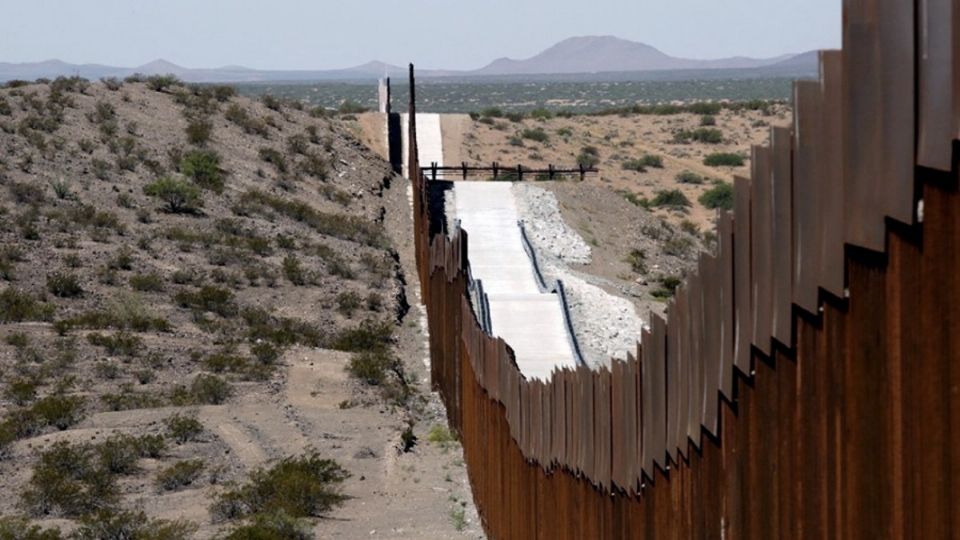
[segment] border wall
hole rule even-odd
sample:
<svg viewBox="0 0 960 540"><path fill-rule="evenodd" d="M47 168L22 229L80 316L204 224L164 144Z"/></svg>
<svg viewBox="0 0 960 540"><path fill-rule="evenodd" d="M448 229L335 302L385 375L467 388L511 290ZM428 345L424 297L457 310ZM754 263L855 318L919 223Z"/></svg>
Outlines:
<svg viewBox="0 0 960 540"><path fill-rule="evenodd" d="M558 370L548 382L528 381L519 373L509 344L485 334L473 314L467 292L469 230L431 236L425 177L413 166L416 253L429 321L433 381L447 405L449 423L460 435L477 506L488 534L495 538L853 538L946 538L960 531L960 172L960 6L952 0L845 0L842 51L822 52L820 80L795 83L795 125L772 130L770 144L753 148L751 177L735 180L736 210L718 216L718 250L702 254L698 267L669 303L667 319L654 318L635 355L600 371ZM412 143L410 164L416 164L417 146Z"/></svg>

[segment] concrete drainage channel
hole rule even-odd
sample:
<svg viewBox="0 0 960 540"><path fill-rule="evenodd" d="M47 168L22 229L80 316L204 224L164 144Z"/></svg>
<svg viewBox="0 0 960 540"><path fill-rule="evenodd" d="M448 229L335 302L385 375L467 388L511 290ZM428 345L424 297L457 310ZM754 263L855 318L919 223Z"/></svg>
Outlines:
<svg viewBox="0 0 960 540"><path fill-rule="evenodd" d="M590 250L579 236L559 221L559 214L543 223L541 212L544 202L555 204L555 199L530 205L530 189L517 191L511 182L468 182L453 182L441 204L446 214L449 231L461 226L469 235L469 293L481 325L487 333L501 337L513 348L522 373L529 378L547 379L555 368L583 365L595 368L608 364L610 356L624 357L635 346L641 324L635 312L614 314L608 307L630 302L618 297L596 301L597 293L605 296L609 294L574 277L568 268L559 268L554 246L541 247L543 232L550 229L552 239L567 242L562 251L574 257L570 262L589 260ZM422 166L443 165L443 140L439 114L419 113L416 118L419 159ZM597 349L595 335L600 336L590 319L619 321L614 333L632 342L614 353ZM406 144L409 122L409 115L401 115L401 134L404 141L403 157L407 158ZM572 278L572 291L564 281ZM559 224L564 231L553 234ZM591 344L584 348L584 337ZM548 258L544 261L539 260L539 254ZM594 306L600 307L600 312L594 313Z"/></svg>

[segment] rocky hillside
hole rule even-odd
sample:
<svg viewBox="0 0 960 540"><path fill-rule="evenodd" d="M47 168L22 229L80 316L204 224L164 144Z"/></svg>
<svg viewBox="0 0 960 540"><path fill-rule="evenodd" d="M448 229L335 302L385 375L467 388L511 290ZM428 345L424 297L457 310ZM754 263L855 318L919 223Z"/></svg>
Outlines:
<svg viewBox="0 0 960 540"><path fill-rule="evenodd" d="M391 181L389 168L347 133L338 119L269 98L256 102L236 97L230 87L189 87L170 77L92 83L79 79L10 84L0 90L0 393L0 518L0 531L25 531L24 519L61 530L51 536L149 538L212 537L251 538L270 530L271 538L309 538L325 525L308 519L327 515L354 495L351 482L365 479L347 460L382 457L404 428L415 389L396 355L394 334L407 309L398 257L385 226L383 193ZM369 465L371 480L385 467Z"/></svg>

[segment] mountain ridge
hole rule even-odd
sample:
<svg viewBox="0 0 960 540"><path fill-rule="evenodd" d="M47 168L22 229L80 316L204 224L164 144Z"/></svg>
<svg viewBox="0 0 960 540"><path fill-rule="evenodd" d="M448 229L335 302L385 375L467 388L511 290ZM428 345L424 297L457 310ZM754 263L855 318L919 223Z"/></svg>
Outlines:
<svg viewBox="0 0 960 540"><path fill-rule="evenodd" d="M442 77L487 77L491 76L560 75L695 70L756 69L777 67L816 72L816 56L813 51L767 58L755 58L740 56L716 59L690 59L671 56L650 45L611 36L576 36L561 41L533 56L525 59L499 58L476 70L417 70L421 78ZM133 68L118 67L92 63L72 64L55 59L38 62L18 63L0 62L0 80L50 78L76 75L90 79L109 77L124 77L137 73L146 75L173 74L187 82L210 83L303 82L342 80L369 80L384 76L401 77L406 75L407 68L375 60L352 67L321 70L260 70L237 65L230 65L217 68L187 68L164 59L157 59Z"/></svg>

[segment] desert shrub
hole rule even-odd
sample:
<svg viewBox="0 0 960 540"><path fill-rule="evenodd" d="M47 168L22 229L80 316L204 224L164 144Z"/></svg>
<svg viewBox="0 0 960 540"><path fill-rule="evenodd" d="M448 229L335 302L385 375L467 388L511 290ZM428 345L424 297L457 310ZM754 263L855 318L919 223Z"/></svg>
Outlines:
<svg viewBox="0 0 960 540"><path fill-rule="evenodd" d="M393 328L389 322L366 319L356 327L343 330L333 339L332 348L339 350L353 352L374 351L388 348L393 338Z"/></svg>
<svg viewBox="0 0 960 540"><path fill-rule="evenodd" d="M261 101L268 109L280 112L282 108L282 104L281 100L269 94L265 94L261 97Z"/></svg>
<svg viewBox="0 0 960 540"><path fill-rule="evenodd" d="M698 102L687 105L686 110L691 113L701 115L716 115L722 110L722 104L714 102Z"/></svg>
<svg viewBox="0 0 960 540"><path fill-rule="evenodd" d="M117 78L113 77L107 77L101 79L102 84L110 91L116 91L120 89L123 85L123 81Z"/></svg>
<svg viewBox="0 0 960 540"><path fill-rule="evenodd" d="M521 138L531 140L541 143L546 143L549 141L549 137L545 130L541 127L537 127L532 129L524 129L521 133Z"/></svg>
<svg viewBox="0 0 960 540"><path fill-rule="evenodd" d="M227 85L215 85L209 88L217 102L226 102L236 95L236 90L233 86Z"/></svg>
<svg viewBox="0 0 960 540"><path fill-rule="evenodd" d="M220 157L216 152L208 150L192 150L184 155L180 163L180 171L187 177L191 179L198 185L203 188L212 190L218 193L222 191L224 187L224 174L220 167Z"/></svg>
<svg viewBox="0 0 960 540"><path fill-rule="evenodd" d="M62 298L74 298L82 296L84 291L78 279L75 275L57 272L48 275L46 283L48 291L55 296Z"/></svg>
<svg viewBox="0 0 960 540"><path fill-rule="evenodd" d="M347 317L351 317L355 311L361 307L362 303L362 297L357 293L353 291L346 291L339 294L336 299L338 312Z"/></svg>
<svg viewBox="0 0 960 540"><path fill-rule="evenodd" d="M661 190L657 191L655 196L651 201L651 205L655 207L665 207L675 209L685 208L691 206L689 199L680 191L675 189L673 190Z"/></svg>
<svg viewBox="0 0 960 540"><path fill-rule="evenodd" d="M687 233L695 236L699 235L699 226L693 222L685 218L680 224L680 229Z"/></svg>
<svg viewBox="0 0 960 540"><path fill-rule="evenodd" d="M297 170L302 173L322 180L328 179L328 162L322 157L315 153L307 153L303 159L297 163ZM334 187L325 185L324 187Z"/></svg>
<svg viewBox="0 0 960 540"><path fill-rule="evenodd" d="M103 180L107 179L112 168L111 164L109 162L99 159L93 159L91 162L91 167L92 171L96 178Z"/></svg>
<svg viewBox="0 0 960 540"><path fill-rule="evenodd" d="M303 223L311 227L318 233L346 240L350 240L374 247L383 247L387 241L381 225L366 220L359 216L328 213L318 211L308 204L301 201L291 201L255 190L245 192L241 199L241 204L248 208L266 207L289 218Z"/></svg>
<svg viewBox="0 0 960 540"><path fill-rule="evenodd" d="M156 484L159 489L166 491L172 491L189 485L198 479L205 466L203 460L197 459L180 461L164 469L157 473Z"/></svg>
<svg viewBox="0 0 960 540"><path fill-rule="evenodd" d="M22 500L25 507L38 516L57 512L69 517L79 516L110 507L118 501L118 490L113 476L100 465L94 446L87 444L70 444L65 441L58 441L41 454L27 486L22 495Z"/></svg>
<svg viewBox="0 0 960 540"><path fill-rule="evenodd" d="M129 282L131 286L134 290L146 292L159 292L163 291L165 286L163 278L160 274L153 272L155 273L137 274L130 277Z"/></svg>
<svg viewBox="0 0 960 540"><path fill-rule="evenodd" d="M28 293L9 287L0 292L0 322L19 322L31 320L49 320L53 315L55 309L53 305L38 301Z"/></svg>
<svg viewBox="0 0 960 540"><path fill-rule="evenodd" d="M87 340L93 345L103 347L109 355L134 356L139 352L143 344L141 339L138 336L121 331L112 335L105 335L98 333L92 333L87 335Z"/></svg>
<svg viewBox="0 0 960 540"><path fill-rule="evenodd" d="M360 114L368 111L368 108L360 104L346 98L339 106L337 110L338 114L345 115Z"/></svg>
<svg viewBox="0 0 960 540"><path fill-rule="evenodd" d="M61 540L64 538L58 528L49 528L45 529L37 525L31 525L27 520L11 516L0 518L0 540Z"/></svg>
<svg viewBox="0 0 960 540"><path fill-rule="evenodd" d="M241 315L248 326L247 336L249 340L255 343L259 341L268 342L281 347L298 344L317 347L326 343L327 337L319 328L312 324L302 320L272 316L264 310L257 308L244 309Z"/></svg>
<svg viewBox="0 0 960 540"><path fill-rule="evenodd" d="M39 400L27 411L35 426L34 431L47 426L51 426L61 430L65 430L80 421L84 415L84 398L77 396L51 395Z"/></svg>
<svg viewBox="0 0 960 540"><path fill-rule="evenodd" d="M266 147L261 147L258 151L259 158L263 161L271 164L281 173L286 173L288 169L286 160L282 153L272 148Z"/></svg>
<svg viewBox="0 0 960 540"><path fill-rule="evenodd" d="M109 410L114 411L119 411L160 407L167 404L166 400L161 396L150 392L136 392L128 385L123 385L120 392L116 393L107 393L101 394L100 399Z"/></svg>
<svg viewBox="0 0 960 540"><path fill-rule="evenodd" d="M632 249L625 259L626 262L630 265L633 272L640 274L644 274L647 272L646 261L646 255L644 251L640 249Z"/></svg>
<svg viewBox="0 0 960 540"><path fill-rule="evenodd" d="M311 278L308 271L303 267L299 258L292 254L290 254L284 258L282 265L285 277L294 285L298 286L302 286L306 285L310 282Z"/></svg>
<svg viewBox="0 0 960 540"><path fill-rule="evenodd" d="M704 158L703 163L708 166L727 166L736 167L743 166L745 162L744 157L735 153L729 153L721 152L719 153L713 153L708 155Z"/></svg>
<svg viewBox="0 0 960 540"><path fill-rule="evenodd" d="M0 116L8 116L12 115L13 110L8 101L4 96L0 96Z"/></svg>
<svg viewBox="0 0 960 540"><path fill-rule="evenodd" d="M146 84L149 89L160 92L163 92L173 86L179 86L183 84L177 77L171 74L164 75L155 75L146 78Z"/></svg>
<svg viewBox="0 0 960 540"><path fill-rule="evenodd" d="M132 251L128 246L124 245L114 253L114 256L109 259L107 263L107 268L114 270L121 270L128 271L132 269L134 260Z"/></svg>
<svg viewBox="0 0 960 540"><path fill-rule="evenodd" d="M264 138L268 137L269 133L267 125L261 120L253 117L242 107L236 104L232 104L225 113L226 119L231 122L242 128L246 134L257 135Z"/></svg>
<svg viewBox="0 0 960 540"><path fill-rule="evenodd" d="M292 517L318 517L344 502L347 497L340 492L340 485L351 475L335 461L323 458L314 450L308 450L305 454L295 457L288 457L268 469L259 469L251 473L248 482L221 494L211 508L211 513L218 519L233 519L263 513L272 514L282 512Z"/></svg>
<svg viewBox="0 0 960 540"><path fill-rule="evenodd" d="M224 403L232 394L232 389L229 383L218 376L205 374L199 374L194 379L189 387L178 387L174 389L171 399L174 404L181 405L218 405Z"/></svg>
<svg viewBox="0 0 960 540"><path fill-rule="evenodd" d="M281 350L277 347L269 342L264 341L255 344L251 346L251 352L260 363L264 365L272 365L278 360L281 354Z"/></svg>
<svg viewBox="0 0 960 540"><path fill-rule="evenodd" d="M668 239L664 244L662 249L664 254L679 257L686 256L693 247L693 241L689 236L676 235Z"/></svg>
<svg viewBox="0 0 960 540"><path fill-rule="evenodd" d="M375 349L355 353L351 358L346 369L350 375L368 384L376 386L384 383L387 377L389 369L395 364L395 360L387 349Z"/></svg>
<svg viewBox="0 0 960 540"><path fill-rule="evenodd" d="M36 396L37 381L25 378L16 378L11 380L7 383L7 387L4 393L5 397L13 402L16 406L23 406L34 400Z"/></svg>
<svg viewBox="0 0 960 540"><path fill-rule="evenodd" d="M77 540L179 540L191 537L197 529L196 525L186 521L178 520L174 521L148 518L144 512L109 509L102 509L81 517L81 525L73 534L72 539Z"/></svg>
<svg viewBox="0 0 960 540"><path fill-rule="evenodd" d="M10 182L8 185L8 190L16 203L24 205L38 205L45 202L45 196L43 187L35 183L21 182Z"/></svg>
<svg viewBox="0 0 960 540"><path fill-rule="evenodd" d="M599 150L594 146L583 146L576 159L578 164L586 168L591 168L596 166L600 161Z"/></svg>
<svg viewBox="0 0 960 540"><path fill-rule="evenodd" d="M647 154L637 159L631 159L625 160L622 164L622 168L625 170L631 170L639 172L646 172L648 167L657 168L663 168L662 158L657 155Z"/></svg>
<svg viewBox="0 0 960 540"><path fill-rule="evenodd" d="M168 210L172 213L184 213L191 212L201 205L200 191L197 187L190 183L170 176L166 176L144 186L144 193L149 196L159 198L167 204Z"/></svg>
<svg viewBox="0 0 960 540"><path fill-rule="evenodd" d="M114 434L96 446L95 449L100 466L111 474L128 475L137 472L137 461L142 455L141 447L139 439L130 435L122 434Z"/></svg>
<svg viewBox="0 0 960 540"><path fill-rule="evenodd" d="M193 145L204 146L210 141L213 129L213 124L206 119L198 118L190 121L185 129L188 142Z"/></svg>
<svg viewBox="0 0 960 540"><path fill-rule="evenodd" d="M109 302L107 309L86 311L59 322L68 330L75 327L98 329L114 328L120 330L131 330L139 332L151 331L166 332L170 331L170 323L165 319L154 315L146 309L140 296L132 293L120 293Z"/></svg>
<svg viewBox="0 0 960 540"><path fill-rule="evenodd" d="M306 135L300 134L295 134L287 138L287 149L290 154L298 154L305 155L309 149L309 141Z"/></svg>
<svg viewBox="0 0 960 540"><path fill-rule="evenodd" d="M121 372L120 368L116 363L104 360L98 360L94 365L94 371L97 376L102 379L112 380L117 378Z"/></svg>
<svg viewBox="0 0 960 540"><path fill-rule="evenodd" d="M709 209L715 209L732 210L734 206L734 190L732 184L725 182L721 182L702 194L698 200L703 206Z"/></svg>
<svg viewBox="0 0 960 540"><path fill-rule="evenodd" d="M162 435L143 435L137 439L137 444L139 451L140 457L158 458L163 454L167 447L166 441Z"/></svg>
<svg viewBox="0 0 960 540"><path fill-rule="evenodd" d="M224 317L230 317L236 314L237 310L233 300L233 293L229 290L225 288L214 286L205 286L194 292L182 291L177 293L174 298L177 303L182 307L191 309L202 312L212 312Z"/></svg>
<svg viewBox="0 0 960 540"><path fill-rule="evenodd" d="M682 184L686 184L699 185L704 183L704 178L700 175L691 171L685 171L677 174L675 178L676 182Z"/></svg>
<svg viewBox="0 0 960 540"><path fill-rule="evenodd" d="M224 537L224 540L311 540L315 538L310 525L292 517L281 511L276 513L262 514L256 514L250 523L242 525L234 529Z"/></svg>
<svg viewBox="0 0 960 540"><path fill-rule="evenodd" d="M164 422L167 428L168 435L179 444L197 440L199 436L204 430L202 423L194 417L177 414L165 419Z"/></svg>
<svg viewBox="0 0 960 540"><path fill-rule="evenodd" d="M686 143L691 141L695 141L710 144L720 144L723 140L722 132L718 129L712 128L701 127L691 131L687 130L683 130L676 133L674 137L675 142L682 143Z"/></svg>
<svg viewBox="0 0 960 540"><path fill-rule="evenodd" d="M715 126L716 124L716 120L715 116L711 115L705 115L700 118L700 126L706 127Z"/></svg>

